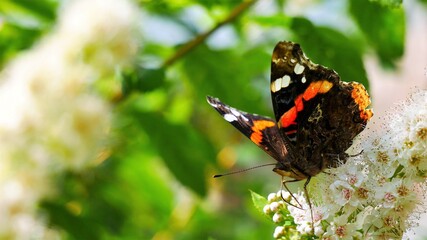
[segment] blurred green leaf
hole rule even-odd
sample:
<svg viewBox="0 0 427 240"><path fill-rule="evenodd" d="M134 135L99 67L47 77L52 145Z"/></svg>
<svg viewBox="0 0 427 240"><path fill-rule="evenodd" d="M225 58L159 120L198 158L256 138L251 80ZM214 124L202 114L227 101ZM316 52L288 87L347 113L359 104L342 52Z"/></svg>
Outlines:
<svg viewBox="0 0 427 240"><path fill-rule="evenodd" d="M31 46L36 39L40 36L40 32L32 29L23 28L19 26L13 25L9 23L3 23L0 30L1 35L0 40L0 52L2 53L0 59L0 67L4 65L7 61L15 56L18 52Z"/></svg>
<svg viewBox="0 0 427 240"><path fill-rule="evenodd" d="M95 222L90 219L82 218L83 217L78 217L70 213L64 206L54 202L46 202L42 204L43 208L51 212L50 217L50 222L53 223L53 227L60 227L65 230L69 235L75 239L96 239L100 236L100 232L101 226L97 225Z"/></svg>
<svg viewBox="0 0 427 240"><path fill-rule="evenodd" d="M206 195L205 167L206 163L215 158L215 152L210 143L190 126L179 124L173 124L169 122L162 117L155 113L146 113L140 115L140 120L148 134L152 143L155 147L169 169L177 178L180 182L191 189L198 194L202 196Z"/></svg>
<svg viewBox="0 0 427 240"><path fill-rule="evenodd" d="M405 29L405 14L403 8L394 8L382 7L379 3L356 0L350 0L350 13L353 17L366 38L375 50L383 64L388 67L395 67L395 61L402 56L404 51Z"/></svg>
<svg viewBox="0 0 427 240"><path fill-rule="evenodd" d="M282 14L276 14L278 15L259 16L254 17L253 20L254 20L258 23L264 26L283 26L281 27L287 26L290 24L292 19Z"/></svg>
<svg viewBox="0 0 427 240"><path fill-rule="evenodd" d="M262 105L261 97L264 93L265 95L269 94L268 77L263 75L270 64L271 55L259 47L245 51L238 49L236 53L230 50L214 51L202 45L189 54L183 61L183 70L186 74L187 80L192 86L199 102L205 102L206 95L211 95L219 98L228 104L243 110L255 112L262 114L266 112L266 104ZM256 88L256 81L262 82L263 88L259 89Z"/></svg>
<svg viewBox="0 0 427 240"><path fill-rule="evenodd" d="M56 13L57 1L42 1L20 0L2 0L0 3L0 52L2 53L0 57L0 67L4 65L6 61L15 56L16 53L22 50L29 48L53 23L56 17Z"/></svg>
<svg viewBox="0 0 427 240"><path fill-rule="evenodd" d="M116 197L122 200L126 210L131 208L133 212L129 212L127 217L133 220L127 223L128 227L140 229L133 233L144 238L149 238L157 232L167 227L170 222L170 217L172 213L175 201L173 189L170 178L160 173L165 171L163 163L157 157L154 149L148 150L149 146L142 146L139 144L131 145L134 149L128 149L119 159L115 159L121 164L117 167L118 179L118 183L121 187L121 191L113 191L113 193L121 192L121 195Z"/></svg>
<svg viewBox="0 0 427 240"><path fill-rule="evenodd" d="M403 1L404 0L369 0L372 2L377 2L384 6L393 7L398 7L402 5Z"/></svg>
<svg viewBox="0 0 427 240"><path fill-rule="evenodd" d="M369 88L369 83L367 77L366 71L363 64L362 57L362 50L356 41L331 28L325 27L318 27L314 25L308 20L304 18L294 18L291 26L302 48L308 57L316 63L335 70L337 71L343 81L356 81L362 83L365 87Z"/></svg>
<svg viewBox="0 0 427 240"><path fill-rule="evenodd" d="M78 174L69 172L62 176L58 176L56 183L58 188L62 190L60 195L58 195L54 198L49 198L43 202L42 208L49 211L50 221L51 226L63 228L72 236L76 239L90 239L99 238L104 231L110 234L117 234L120 230L126 218L126 205L123 204L124 200L120 191L120 186L113 183L112 175L109 168L101 166L94 171L83 172Z"/></svg>
<svg viewBox="0 0 427 240"><path fill-rule="evenodd" d="M256 209L263 215L265 215L265 212L264 214L263 209L268 203L268 202L266 198L252 191L250 191L251 193L252 201Z"/></svg>
<svg viewBox="0 0 427 240"><path fill-rule="evenodd" d="M162 86L165 82L165 71L163 68L153 69L149 69L138 67L136 67L127 71L122 74L122 87L123 95L126 96L135 91L144 92L151 91Z"/></svg>
<svg viewBox="0 0 427 240"><path fill-rule="evenodd" d="M25 15L26 17L31 16L45 22L50 22L56 18L56 10L58 6L58 0L41 0L37 1L27 0L2 0L0 4L0 12L1 12L7 15L19 14L21 16Z"/></svg>

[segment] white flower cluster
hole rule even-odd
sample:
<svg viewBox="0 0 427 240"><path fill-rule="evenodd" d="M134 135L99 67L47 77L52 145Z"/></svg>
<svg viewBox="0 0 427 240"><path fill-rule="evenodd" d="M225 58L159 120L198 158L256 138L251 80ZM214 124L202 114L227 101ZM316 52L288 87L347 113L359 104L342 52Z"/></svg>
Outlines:
<svg viewBox="0 0 427 240"><path fill-rule="evenodd" d="M114 76L114 68L132 58L137 46L136 32L138 19L137 7L125 0L76 0L69 3L60 14L59 23L53 32L30 50L24 53L5 67L0 76L0 202L0 239L47 239L57 236L55 232L45 228L43 218L36 210L41 200L54 194L54 177L66 170L79 170L94 162L108 133L111 119L110 105L96 93L91 83L98 79Z"/></svg>
<svg viewBox="0 0 427 240"><path fill-rule="evenodd" d="M267 200L268 200L268 204L264 206L263 211L268 216L272 217L274 223L279 226L275 230L273 236L278 239L283 237L298 236L298 232L293 228L289 226L295 226L295 224L289 211L286 207L286 204L292 200L290 193L282 190L278 192L269 194ZM289 218L292 222L290 223Z"/></svg>
<svg viewBox="0 0 427 240"><path fill-rule="evenodd" d="M310 210L301 191L294 196L302 206L302 209L286 204L274 194L277 198L269 197L269 203L263 211L269 215L273 210L272 205L279 203L280 208L274 211L281 212L288 212L289 216L280 222L274 233L275 238L289 238L284 222L292 220L295 224L293 228L300 236L309 235L314 235L321 239L399 239L407 229L415 225L410 219L417 212L417 207L423 200L427 174L427 91L419 90L387 116L386 122L381 132L368 133L372 137L366 137L362 144L364 151L360 156L353 157L337 169L331 170L331 174L319 176L315 188L309 189L313 204L313 223L311 219ZM284 197L290 193L282 193Z"/></svg>

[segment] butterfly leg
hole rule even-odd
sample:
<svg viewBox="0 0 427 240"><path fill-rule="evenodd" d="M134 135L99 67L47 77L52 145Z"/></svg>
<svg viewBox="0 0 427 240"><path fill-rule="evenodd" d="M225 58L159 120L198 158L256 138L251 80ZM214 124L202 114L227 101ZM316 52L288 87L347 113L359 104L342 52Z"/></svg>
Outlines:
<svg viewBox="0 0 427 240"><path fill-rule="evenodd" d="M287 201L283 196L281 191L281 196L282 200L286 202L288 204L299 209L302 209L302 205L299 203L297 199L289 189L286 184L287 183L300 181L298 180L283 180L283 176L282 179L282 184L281 186L285 188L289 193L290 194L292 199L294 199L299 206L299 207L293 204L289 201Z"/></svg>
<svg viewBox="0 0 427 240"><path fill-rule="evenodd" d="M360 155L365 151L363 150L362 150L358 153L353 155L349 155L349 157L356 157Z"/></svg>
<svg viewBox="0 0 427 240"><path fill-rule="evenodd" d="M312 230L314 233L314 222L313 211L311 202L308 192L307 187L311 179L311 177L309 176L306 181L304 185L304 192L306 196L306 199L310 209L311 220L312 226Z"/></svg>

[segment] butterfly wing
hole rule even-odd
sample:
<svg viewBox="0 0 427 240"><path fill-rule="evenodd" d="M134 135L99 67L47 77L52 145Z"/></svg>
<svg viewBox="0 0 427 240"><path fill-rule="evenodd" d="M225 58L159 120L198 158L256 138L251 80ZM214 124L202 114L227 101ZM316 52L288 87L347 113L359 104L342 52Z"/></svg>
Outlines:
<svg viewBox="0 0 427 240"><path fill-rule="evenodd" d="M218 99L213 97L207 96L208 103L220 113L226 121L230 123L253 142L279 162L287 153L284 143L278 128L276 122L270 118L244 112L231 107L223 103Z"/></svg>
<svg viewBox="0 0 427 240"><path fill-rule="evenodd" d="M271 69L271 79L270 88L275 116L281 130L295 145L297 136L298 128L306 123L311 111L315 110L318 103L322 101L322 94L326 93L334 86L338 84L339 78L337 74L333 71L313 63L305 56L299 45L291 42L279 42L273 51Z"/></svg>
<svg viewBox="0 0 427 240"><path fill-rule="evenodd" d="M300 166L307 169L309 165L319 169L323 168L323 164L336 165L326 158L321 159L323 155L339 155L344 153L350 146L354 137L363 130L372 114L371 110L365 108L370 104L369 96L361 83L350 83L342 82L336 72L332 70L312 62L305 56L299 45L291 42L279 42L274 49L272 59L270 88L275 116L281 133L288 137L296 147L302 161L308 161Z"/></svg>

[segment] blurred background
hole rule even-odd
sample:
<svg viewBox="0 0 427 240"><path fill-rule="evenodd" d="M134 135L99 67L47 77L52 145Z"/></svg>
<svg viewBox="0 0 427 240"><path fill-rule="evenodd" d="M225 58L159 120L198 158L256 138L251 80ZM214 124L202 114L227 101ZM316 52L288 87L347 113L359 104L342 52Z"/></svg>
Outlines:
<svg viewBox="0 0 427 240"><path fill-rule="evenodd" d="M280 178L267 167L213 180L212 175L275 162L237 131L206 103L206 94L218 97L224 102L241 110L273 117L270 99L269 84L271 54L276 42L286 40L300 43L307 56L315 62L336 70L344 81L357 81L363 83L370 92L375 113L373 122L381 122L381 116L395 103L405 99L414 88L427 88L427 1L423 0L379 0L375 1L361 0L263 0L253 1L203 0L159 1L141 0L128 3L136 14L137 41L122 44L135 44L134 52L127 64L115 63L115 58L111 59L112 65L98 66L100 73L87 83L109 107L107 119L111 117L107 135L100 140L102 147L93 149L95 157L82 167L55 168L52 164L44 165L50 172L43 177L49 178L49 193L34 199L31 210L17 211L34 215L50 231L54 231L53 238L78 239L267 239L272 237L275 226L258 212L251 203L249 189L265 196L280 189ZM63 17L74 1L46 0L1 0L0 5L0 65L4 81L11 62L22 54L31 51L54 32L60 32ZM16 231L29 231L25 226L14 230L0 228L0 236L5 239L21 236ZM79 22L79 10L67 18L77 20L70 24L77 29L90 24L91 18ZM420 227L407 234L412 238L427 236L427 228ZM112 18L103 20L107 30L119 20ZM98 51L103 45L93 41L89 53ZM3 184L15 176L12 169L9 175L0 178ZM12 216L16 209L1 209ZM125 40L121 34L114 34L114 38ZM97 18L97 13L93 7L92 17ZM67 134L59 130L58 135ZM3 196L11 191L3 191Z"/></svg>

